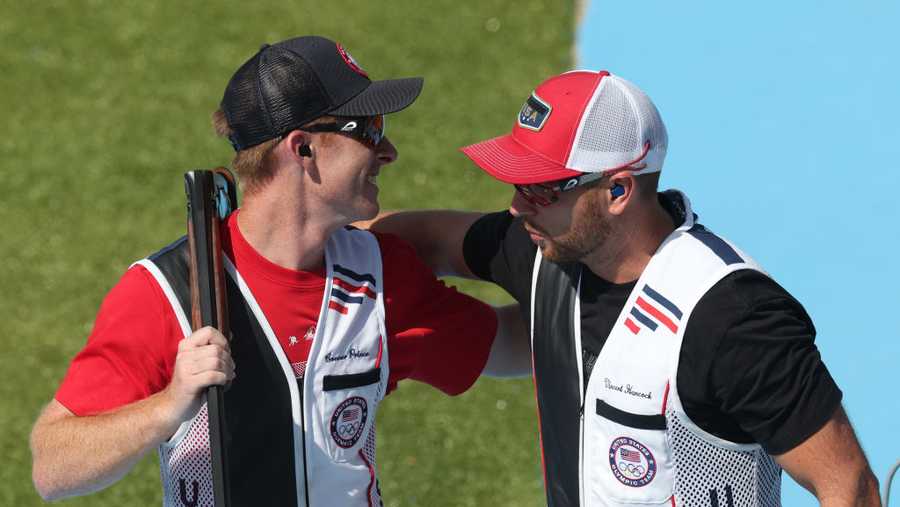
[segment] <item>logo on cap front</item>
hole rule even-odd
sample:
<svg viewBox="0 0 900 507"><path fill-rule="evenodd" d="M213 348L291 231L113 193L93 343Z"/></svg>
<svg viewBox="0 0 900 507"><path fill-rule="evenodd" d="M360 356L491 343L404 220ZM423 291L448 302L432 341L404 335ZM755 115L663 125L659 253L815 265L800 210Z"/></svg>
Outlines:
<svg viewBox="0 0 900 507"><path fill-rule="evenodd" d="M539 97L533 93L527 100L520 111L518 117L518 125L524 128L536 131L540 131L550 114L552 108Z"/></svg>
<svg viewBox="0 0 900 507"><path fill-rule="evenodd" d="M337 43L336 45L339 53L342 58L349 67L355 72L369 79L369 77L366 71L365 72L352 56L341 44Z"/></svg>

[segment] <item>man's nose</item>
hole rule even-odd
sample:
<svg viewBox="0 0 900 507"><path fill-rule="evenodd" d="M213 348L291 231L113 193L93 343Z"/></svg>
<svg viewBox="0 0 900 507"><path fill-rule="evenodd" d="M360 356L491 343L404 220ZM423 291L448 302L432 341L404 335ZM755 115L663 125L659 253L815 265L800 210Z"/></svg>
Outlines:
<svg viewBox="0 0 900 507"><path fill-rule="evenodd" d="M532 216L536 214L536 210L535 206L526 200L518 191L514 190L512 200L509 209L510 213L515 217L526 216Z"/></svg>
<svg viewBox="0 0 900 507"><path fill-rule="evenodd" d="M399 155L395 146L391 143L389 139L384 137L377 147L376 156L380 164L385 165L396 161Z"/></svg>

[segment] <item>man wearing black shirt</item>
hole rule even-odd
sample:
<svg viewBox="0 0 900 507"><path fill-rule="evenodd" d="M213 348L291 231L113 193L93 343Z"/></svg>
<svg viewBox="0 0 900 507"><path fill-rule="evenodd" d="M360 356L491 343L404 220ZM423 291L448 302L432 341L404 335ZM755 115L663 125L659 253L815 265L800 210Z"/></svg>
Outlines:
<svg viewBox="0 0 900 507"><path fill-rule="evenodd" d="M841 393L821 361L813 340L815 329L803 307L771 278L756 271L742 270L727 276L710 289L697 304L686 330L681 351L677 382L686 412L704 430L730 441L748 443L759 442L772 455L782 454L803 441L828 420L840 404ZM486 215L475 222L466 235L464 252L467 265L478 278L500 284L520 303L526 313L530 307L530 291L536 246L523 226L523 220L506 211ZM635 280L617 284L600 278L589 269L582 274L581 312L584 371L589 371L626 300L635 286ZM736 372L748 372L754 378L745 378L746 388L735 393ZM728 404L728 414L718 408Z"/></svg>
<svg viewBox="0 0 900 507"><path fill-rule="evenodd" d="M542 83L524 104L511 134L463 148L465 154L492 176L517 188L509 211L490 214L438 211L382 215L372 227L396 233L411 241L437 272L478 278L502 285L517 301L530 324L548 504L552 506L603 505L780 505L780 470L785 469L825 505L878 505L877 484L841 406L842 394L825 367L814 344L815 328L802 306L744 253L700 224L686 196L678 191L656 192L667 144L665 127L650 99L631 83L605 72L578 71L556 76Z"/></svg>

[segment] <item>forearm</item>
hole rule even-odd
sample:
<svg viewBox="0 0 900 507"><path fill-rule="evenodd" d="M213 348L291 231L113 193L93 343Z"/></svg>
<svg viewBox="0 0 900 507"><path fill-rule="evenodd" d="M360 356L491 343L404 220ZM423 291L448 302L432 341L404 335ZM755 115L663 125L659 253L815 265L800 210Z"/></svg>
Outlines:
<svg viewBox="0 0 900 507"><path fill-rule="evenodd" d="M35 426L31 436L31 447L33 459L33 481L38 492L45 500L50 500L85 494L105 488L123 477L145 453L170 437L178 426L167 411L163 392L150 397L105 414L81 417L73 415L55 401L45 409Z"/></svg>
<svg viewBox="0 0 900 507"><path fill-rule="evenodd" d="M498 320L498 328L487 363L482 373L484 375L494 377L524 377L532 375L531 349L529 331L522 316L518 305L510 305L496 308Z"/></svg>
<svg viewBox="0 0 900 507"><path fill-rule="evenodd" d="M484 213L449 210L416 210L414 211L389 211L380 213L374 220L353 224L359 227L396 235L412 245L421 259L439 276L456 276L474 278L463 258L463 242L469 227Z"/></svg>
<svg viewBox="0 0 900 507"><path fill-rule="evenodd" d="M775 456L775 460L802 486L814 494L823 507L874 507L880 505L877 481L859 444L849 420L842 407L838 407L830 420L820 429L800 445L781 455Z"/></svg>
<svg viewBox="0 0 900 507"><path fill-rule="evenodd" d="M881 502L878 489L878 481L867 464L864 469L854 471L846 475L846 480L842 487L833 487L823 491L807 488L811 490L819 501L822 507L881 507Z"/></svg>

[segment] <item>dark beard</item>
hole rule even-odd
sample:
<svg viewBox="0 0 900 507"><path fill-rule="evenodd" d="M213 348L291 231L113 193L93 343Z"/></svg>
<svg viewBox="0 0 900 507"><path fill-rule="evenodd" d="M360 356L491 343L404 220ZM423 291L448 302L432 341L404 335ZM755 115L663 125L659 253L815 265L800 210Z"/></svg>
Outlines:
<svg viewBox="0 0 900 507"><path fill-rule="evenodd" d="M599 206L591 206L589 211L579 219L573 222L569 230L561 236L553 239L545 239L540 246L544 258L550 261L559 263L579 261L602 246L611 235L612 227L608 218L602 214Z"/></svg>

